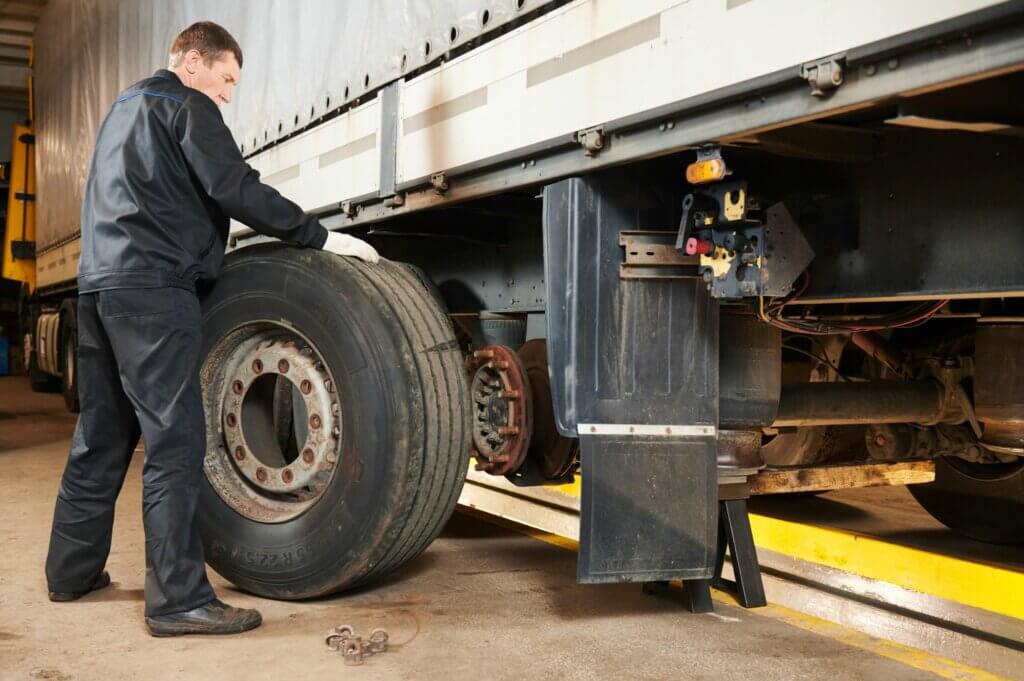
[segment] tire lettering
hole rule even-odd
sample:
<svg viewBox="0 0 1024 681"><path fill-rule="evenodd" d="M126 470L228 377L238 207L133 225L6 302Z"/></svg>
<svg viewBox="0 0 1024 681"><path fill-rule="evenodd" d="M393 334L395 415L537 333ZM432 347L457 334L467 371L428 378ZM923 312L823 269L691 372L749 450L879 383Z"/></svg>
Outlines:
<svg viewBox="0 0 1024 681"><path fill-rule="evenodd" d="M292 550L270 553L249 550L243 551L236 549L232 555L243 556L243 562L251 566L270 568L280 565L289 567L309 560L314 555L312 544L300 545Z"/></svg>

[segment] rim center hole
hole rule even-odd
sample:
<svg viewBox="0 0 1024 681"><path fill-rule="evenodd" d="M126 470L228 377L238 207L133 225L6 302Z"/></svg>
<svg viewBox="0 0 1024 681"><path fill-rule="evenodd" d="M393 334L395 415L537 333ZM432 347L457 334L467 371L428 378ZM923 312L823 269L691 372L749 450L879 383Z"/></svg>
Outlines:
<svg viewBox="0 0 1024 681"><path fill-rule="evenodd" d="M242 401L241 414L241 426L245 441L254 457L264 465L275 468L281 468L290 464L297 458L305 445L308 431L308 413L299 388L286 377L267 374L259 377L251 384Z"/></svg>

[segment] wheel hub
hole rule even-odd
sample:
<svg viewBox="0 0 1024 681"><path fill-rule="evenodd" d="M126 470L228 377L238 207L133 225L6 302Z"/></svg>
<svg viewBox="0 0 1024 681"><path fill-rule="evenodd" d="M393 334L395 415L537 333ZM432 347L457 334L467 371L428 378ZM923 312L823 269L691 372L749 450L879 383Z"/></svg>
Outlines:
<svg viewBox="0 0 1024 681"><path fill-rule="evenodd" d="M257 343L241 355L228 376L229 389L223 404L222 420L227 448L241 474L251 483L262 489L278 493L294 493L308 489L315 492L327 480L337 461L336 441L332 435L335 407L330 379L309 348L302 348L293 340L270 340ZM295 452L289 452L289 439L293 439ZM294 439L290 437L289 424L294 430Z"/></svg>
<svg viewBox="0 0 1024 681"><path fill-rule="evenodd" d="M470 364L473 374L470 391L473 402L473 455L477 460L477 469L496 475L504 475L517 469L523 462L530 444L532 415L530 387L523 366L515 352L506 346L494 345L475 352Z"/></svg>

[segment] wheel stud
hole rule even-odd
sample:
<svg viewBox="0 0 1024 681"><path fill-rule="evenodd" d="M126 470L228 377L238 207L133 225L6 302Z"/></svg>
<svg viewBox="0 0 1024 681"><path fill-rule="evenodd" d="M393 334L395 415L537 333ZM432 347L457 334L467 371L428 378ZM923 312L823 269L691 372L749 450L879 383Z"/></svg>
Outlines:
<svg viewBox="0 0 1024 681"><path fill-rule="evenodd" d="M259 359L255 359L252 363L251 367L254 374L261 374L263 370L263 362Z"/></svg>
<svg viewBox="0 0 1024 681"><path fill-rule="evenodd" d="M315 430L320 428L322 424L322 420L319 414L312 414L309 419L309 424L311 428Z"/></svg>
<svg viewBox="0 0 1024 681"><path fill-rule="evenodd" d="M237 416L233 413L229 413L226 418L227 425L233 429L237 424Z"/></svg>
<svg viewBox="0 0 1024 681"><path fill-rule="evenodd" d="M267 477L266 470L261 467L257 468L256 475L258 481L262 483L266 481Z"/></svg>
<svg viewBox="0 0 1024 681"><path fill-rule="evenodd" d="M244 384L239 380L235 380L232 384L232 388L233 392L237 395L241 395L244 389Z"/></svg>
<svg viewBox="0 0 1024 681"><path fill-rule="evenodd" d="M314 454L312 450L307 448L303 451L302 455L303 461L307 464L312 464L314 460Z"/></svg>
<svg viewBox="0 0 1024 681"><path fill-rule="evenodd" d="M236 460L240 461L244 460L246 455L243 446L239 446L235 449L234 453Z"/></svg>
<svg viewBox="0 0 1024 681"><path fill-rule="evenodd" d="M284 483L287 484L291 483L293 479L293 474L291 470L286 468L282 472L281 476Z"/></svg>
<svg viewBox="0 0 1024 681"><path fill-rule="evenodd" d="M300 390L303 394L307 395L311 393L312 389L312 383L307 379L303 379L300 385Z"/></svg>
<svg viewBox="0 0 1024 681"><path fill-rule="evenodd" d="M278 363L278 371L282 374L286 374L289 370L289 364L287 360L281 359Z"/></svg>

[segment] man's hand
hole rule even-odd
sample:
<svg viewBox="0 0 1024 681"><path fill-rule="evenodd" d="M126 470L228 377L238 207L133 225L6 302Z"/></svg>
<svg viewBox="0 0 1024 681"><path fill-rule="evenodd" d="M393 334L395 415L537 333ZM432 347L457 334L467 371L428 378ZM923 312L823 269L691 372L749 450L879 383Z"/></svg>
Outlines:
<svg viewBox="0 0 1024 681"><path fill-rule="evenodd" d="M378 263L380 259L378 252L367 242L348 235L336 232L329 232L322 250L338 255L355 257L370 263Z"/></svg>

